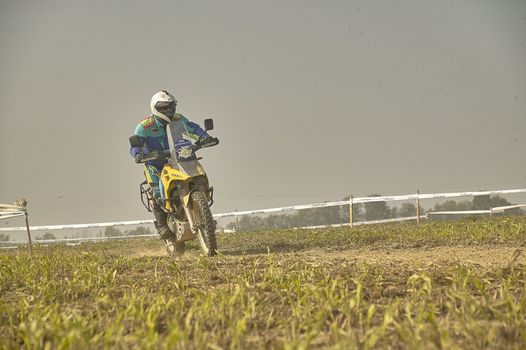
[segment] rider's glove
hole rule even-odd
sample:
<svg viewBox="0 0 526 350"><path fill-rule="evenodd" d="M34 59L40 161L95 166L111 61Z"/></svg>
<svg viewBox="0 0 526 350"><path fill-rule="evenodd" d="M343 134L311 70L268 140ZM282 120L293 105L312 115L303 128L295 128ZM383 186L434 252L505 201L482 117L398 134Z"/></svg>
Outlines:
<svg viewBox="0 0 526 350"><path fill-rule="evenodd" d="M149 154L149 150L147 148L143 147L142 147L136 152L135 157L135 161L138 163L140 163L143 157Z"/></svg>
<svg viewBox="0 0 526 350"><path fill-rule="evenodd" d="M211 137L208 135L206 135L206 136L202 138L195 142L195 145L194 150L197 150L201 148L214 146L218 144L219 142L220 141L216 138Z"/></svg>
<svg viewBox="0 0 526 350"><path fill-rule="evenodd" d="M200 144L205 145L209 143L214 141L214 138L210 136L206 136L201 140Z"/></svg>

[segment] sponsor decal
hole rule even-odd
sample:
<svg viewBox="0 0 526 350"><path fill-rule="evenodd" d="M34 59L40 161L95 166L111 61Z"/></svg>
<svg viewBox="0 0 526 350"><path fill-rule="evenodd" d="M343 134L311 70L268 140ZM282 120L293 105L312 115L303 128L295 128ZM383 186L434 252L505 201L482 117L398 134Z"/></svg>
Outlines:
<svg viewBox="0 0 526 350"><path fill-rule="evenodd" d="M147 117L141 121L141 124L145 129L150 127L154 125L155 123L154 119L151 117Z"/></svg>
<svg viewBox="0 0 526 350"><path fill-rule="evenodd" d="M184 139L180 139L175 142L175 148L176 158L179 160L190 160L195 159L195 155L193 151L191 142L188 140Z"/></svg>
<svg viewBox="0 0 526 350"><path fill-rule="evenodd" d="M177 157L183 159L187 159L192 157L193 153L192 148L189 146L185 146L180 148L177 150Z"/></svg>

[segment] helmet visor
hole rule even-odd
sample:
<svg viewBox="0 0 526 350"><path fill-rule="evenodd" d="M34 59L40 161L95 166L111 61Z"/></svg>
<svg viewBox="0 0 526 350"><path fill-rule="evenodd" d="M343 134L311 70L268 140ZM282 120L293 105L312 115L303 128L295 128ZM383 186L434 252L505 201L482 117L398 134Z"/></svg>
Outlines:
<svg viewBox="0 0 526 350"><path fill-rule="evenodd" d="M155 109L159 112L168 117L171 118L174 116L176 107L176 102L174 101L160 101L155 104Z"/></svg>

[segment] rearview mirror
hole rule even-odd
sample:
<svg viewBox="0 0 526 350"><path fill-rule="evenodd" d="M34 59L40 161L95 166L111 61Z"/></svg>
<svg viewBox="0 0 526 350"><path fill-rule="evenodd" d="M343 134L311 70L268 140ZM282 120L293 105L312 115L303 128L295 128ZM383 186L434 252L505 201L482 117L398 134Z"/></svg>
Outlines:
<svg viewBox="0 0 526 350"><path fill-rule="evenodd" d="M214 124L213 119L205 119L204 123L205 127L205 131L212 130L214 129Z"/></svg>
<svg viewBox="0 0 526 350"><path fill-rule="evenodd" d="M129 138L130 145L133 147L141 147L144 143L143 139L140 137L136 135L134 135Z"/></svg>

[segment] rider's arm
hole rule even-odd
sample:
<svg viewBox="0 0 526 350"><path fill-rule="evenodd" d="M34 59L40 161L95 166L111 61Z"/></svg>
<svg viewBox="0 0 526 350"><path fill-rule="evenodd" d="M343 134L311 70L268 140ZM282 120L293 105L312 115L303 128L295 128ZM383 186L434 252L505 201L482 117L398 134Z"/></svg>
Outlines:
<svg viewBox="0 0 526 350"><path fill-rule="evenodd" d="M140 137L144 145L146 142L146 140L144 128L140 123L136 128L134 134ZM130 152L131 156L135 159L136 158L138 153L141 152L141 147L131 147Z"/></svg>
<svg viewBox="0 0 526 350"><path fill-rule="evenodd" d="M141 148L139 147L133 147L130 149L130 153L131 155L134 159L136 158L138 153L141 152Z"/></svg>
<svg viewBox="0 0 526 350"><path fill-rule="evenodd" d="M181 115L181 116L185 122L188 131L191 137L196 140L203 136L205 137L209 137L209 135L196 123L189 121L185 116Z"/></svg>

